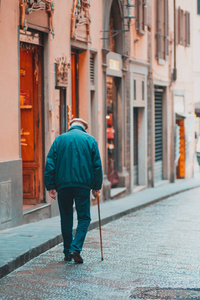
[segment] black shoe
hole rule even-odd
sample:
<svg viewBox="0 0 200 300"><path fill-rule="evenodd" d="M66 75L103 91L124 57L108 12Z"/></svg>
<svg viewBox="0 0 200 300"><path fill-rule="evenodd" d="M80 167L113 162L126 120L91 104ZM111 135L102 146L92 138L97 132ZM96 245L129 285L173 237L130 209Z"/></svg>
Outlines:
<svg viewBox="0 0 200 300"><path fill-rule="evenodd" d="M73 258L69 256L65 256L64 259L64 261L71 261L72 259Z"/></svg>
<svg viewBox="0 0 200 300"><path fill-rule="evenodd" d="M70 257L74 259L74 262L81 264L83 263L83 259L79 253L75 252L71 252L70 255Z"/></svg>

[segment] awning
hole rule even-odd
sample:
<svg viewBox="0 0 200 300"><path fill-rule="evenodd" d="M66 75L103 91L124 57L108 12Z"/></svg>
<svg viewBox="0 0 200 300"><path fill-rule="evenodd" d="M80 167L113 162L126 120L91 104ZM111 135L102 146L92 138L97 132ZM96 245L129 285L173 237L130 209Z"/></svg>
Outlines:
<svg viewBox="0 0 200 300"><path fill-rule="evenodd" d="M175 113L177 121L178 120L182 120L186 118L186 114L184 113Z"/></svg>

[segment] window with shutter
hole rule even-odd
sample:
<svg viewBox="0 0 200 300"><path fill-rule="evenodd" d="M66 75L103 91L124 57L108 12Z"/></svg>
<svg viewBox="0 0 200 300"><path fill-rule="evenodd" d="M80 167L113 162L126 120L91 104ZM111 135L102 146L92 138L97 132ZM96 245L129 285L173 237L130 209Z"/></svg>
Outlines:
<svg viewBox="0 0 200 300"><path fill-rule="evenodd" d="M181 15L180 17L181 13L181 10L179 6L178 9L178 15L177 13L178 17L178 32L177 30L178 34L178 40L177 38L178 44L181 44Z"/></svg>
<svg viewBox="0 0 200 300"><path fill-rule="evenodd" d="M148 0L147 2L146 0L145 11L145 24L148 28L149 32L151 30L152 24L152 0Z"/></svg>
<svg viewBox="0 0 200 300"><path fill-rule="evenodd" d="M145 34L146 18L146 0L135 0L136 10L136 29L138 34L143 35Z"/></svg>
<svg viewBox="0 0 200 300"><path fill-rule="evenodd" d="M164 6L165 5L164 9L165 19L165 25L164 23L165 29L164 41L165 45L165 60L169 54L169 41L168 26L169 26L168 23L168 0L165 0Z"/></svg>
<svg viewBox="0 0 200 300"><path fill-rule="evenodd" d="M161 57L161 41L162 33L161 18L161 1L158 0L157 3L157 58L160 59Z"/></svg>
<svg viewBox="0 0 200 300"><path fill-rule="evenodd" d="M179 6L178 11L178 43L181 45L188 47L190 46L190 12L186 11L185 13Z"/></svg>
<svg viewBox="0 0 200 300"><path fill-rule="evenodd" d="M185 29L184 24L184 12L179 6L178 11L178 42L180 45L184 45L184 33Z"/></svg>
<svg viewBox="0 0 200 300"><path fill-rule="evenodd" d="M160 64L164 64L164 60L166 60L168 55L169 42L168 25L168 0L157 0L157 35L156 33L157 41L157 60L158 58Z"/></svg>
<svg viewBox="0 0 200 300"><path fill-rule="evenodd" d="M186 23L186 47L189 47L190 45L190 14L187 10L185 17Z"/></svg>

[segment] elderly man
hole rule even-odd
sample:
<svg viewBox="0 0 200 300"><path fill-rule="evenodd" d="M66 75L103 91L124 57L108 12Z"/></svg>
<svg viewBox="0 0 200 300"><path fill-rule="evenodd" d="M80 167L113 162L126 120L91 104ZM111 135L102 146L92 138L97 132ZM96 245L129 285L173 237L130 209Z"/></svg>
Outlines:
<svg viewBox="0 0 200 300"><path fill-rule="evenodd" d="M71 261L72 257L76 263L83 263L83 260L80 254L87 232L91 220L90 215L90 190L92 189L93 195L96 196L97 192L101 189L102 183L102 165L97 142L92 136L86 133L86 130L88 126L87 122L79 118L75 118L70 123L70 129L65 133L57 137L53 143L48 154L45 168L44 181L46 188L49 192L51 198L56 199L56 193L58 193L58 202L61 219L61 227L64 244L64 249L65 261ZM73 203L74 199L77 213L78 224L75 236L73 239Z"/></svg>

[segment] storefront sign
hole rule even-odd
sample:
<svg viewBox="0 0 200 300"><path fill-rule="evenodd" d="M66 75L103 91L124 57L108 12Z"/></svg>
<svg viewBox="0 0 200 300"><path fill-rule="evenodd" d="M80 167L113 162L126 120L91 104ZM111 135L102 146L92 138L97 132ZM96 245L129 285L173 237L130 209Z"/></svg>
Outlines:
<svg viewBox="0 0 200 300"><path fill-rule="evenodd" d="M118 77L122 77L122 60L121 55L117 54L118 53L109 52L107 55L107 66L108 64L107 71L107 75L110 76Z"/></svg>
<svg viewBox="0 0 200 300"><path fill-rule="evenodd" d="M40 43L40 41L39 36L28 35L24 34L20 34L20 41L22 42L29 43L37 45L41 44Z"/></svg>
<svg viewBox="0 0 200 300"><path fill-rule="evenodd" d="M120 62L116 60L112 59L109 59L109 69L116 71L120 71Z"/></svg>
<svg viewBox="0 0 200 300"><path fill-rule="evenodd" d="M57 59L55 65L55 88L66 88L68 85L68 73L69 63L67 63L67 59L63 57L61 57Z"/></svg>

